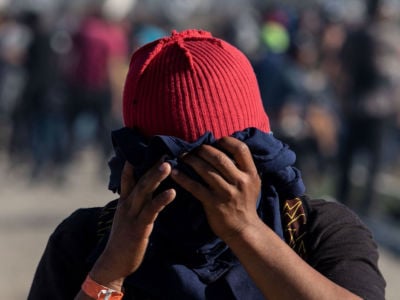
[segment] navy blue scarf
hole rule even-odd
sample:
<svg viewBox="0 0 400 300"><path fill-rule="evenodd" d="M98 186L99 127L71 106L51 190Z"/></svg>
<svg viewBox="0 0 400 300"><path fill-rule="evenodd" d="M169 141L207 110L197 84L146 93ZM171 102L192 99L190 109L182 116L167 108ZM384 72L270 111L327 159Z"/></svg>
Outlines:
<svg viewBox="0 0 400 300"><path fill-rule="evenodd" d="M172 187L177 190L177 198L161 212L155 225L145 259L139 270L126 279L125 284L145 292L155 298L170 299L263 299L262 295L224 242L214 235L207 222L201 203L189 193L167 178L155 193ZM296 158L294 152L270 133L264 133L252 127L243 131L235 132L232 136L246 143L250 149L262 183L257 209L260 218L283 239L283 232L281 218L281 201L302 196L305 190L299 171L293 167ZM167 161L196 180L202 181L193 170L179 159L181 154L190 151L203 144L214 145L216 141L211 133L207 133L191 144L172 136L155 136L148 140L132 129L123 128L112 133L113 143L116 155L109 163L111 171L109 189L115 191L120 190L120 178L125 161L130 162L135 168L134 178L139 178L165 154Z"/></svg>

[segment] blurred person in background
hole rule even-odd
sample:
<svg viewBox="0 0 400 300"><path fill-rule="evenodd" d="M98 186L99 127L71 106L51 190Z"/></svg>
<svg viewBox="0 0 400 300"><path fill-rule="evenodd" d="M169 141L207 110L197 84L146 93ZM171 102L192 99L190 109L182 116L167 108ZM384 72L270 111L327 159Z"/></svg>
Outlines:
<svg viewBox="0 0 400 300"><path fill-rule="evenodd" d="M103 159L108 159L112 149L109 137L103 133L109 131L114 127L119 127L121 123L120 106L122 74L126 73L128 53L129 49L127 33L123 21L107 18L100 4L93 4L88 7L72 39L73 45L68 64L67 79L69 94L66 110L69 147L71 156L81 144L87 142L87 138L79 139L80 133L88 124L79 120L93 120L94 126L94 141L99 147Z"/></svg>
<svg viewBox="0 0 400 300"><path fill-rule="evenodd" d="M265 107L269 114L274 134L288 142L299 155L298 164L313 184L320 181L329 172L332 161L335 157L337 150L337 122L334 104L335 100L332 94L329 79L322 68L322 57L321 40L325 27L325 22L317 4L294 11L284 7L272 7L268 9L261 25L262 39L266 49L262 58L253 62Z"/></svg>
<svg viewBox="0 0 400 300"><path fill-rule="evenodd" d="M211 299L384 299L385 282L378 268L378 252L370 232L349 209L338 203L308 199L300 171L293 167L296 158L295 153L273 135L262 103L256 78L249 61L238 49L205 31L186 30L144 45L133 54L125 83L123 98L124 127L112 133L115 157L109 163L111 170L109 189L120 194L119 198L102 207L79 209L60 224L50 238L35 275L28 299Z"/></svg>
<svg viewBox="0 0 400 300"><path fill-rule="evenodd" d="M2 129L0 133L0 146L2 150L8 150L12 129L12 115L19 100L24 83L24 77L23 59L30 40L30 30L17 21L16 17L7 12L6 7L1 7L0 12L0 121ZM22 149L15 149L21 155ZM13 160L17 157L13 156Z"/></svg>
<svg viewBox="0 0 400 300"><path fill-rule="evenodd" d="M55 178L62 175L62 168L66 156L65 131L63 114L65 110L63 92L60 88L60 73L56 54L50 43L51 35L40 14L33 11L22 11L18 20L29 30L30 36L23 59L24 81L23 87L13 111L13 128L10 145L10 155L14 162L21 162L20 157L26 155L32 162L31 179ZM49 171L60 172L48 176Z"/></svg>
<svg viewBox="0 0 400 300"><path fill-rule="evenodd" d="M267 8L262 18L260 26L261 53L256 56L252 63L260 88L262 99L265 99L264 106L268 110L270 122L276 133L280 128L280 114L282 109L289 100L295 89L290 80L288 72L290 66L290 62L287 54L289 47L289 31L290 23L294 23L287 12L282 8L273 6Z"/></svg>
<svg viewBox="0 0 400 300"><path fill-rule="evenodd" d="M339 100L341 128L339 140L340 147L339 158L339 174L337 189L337 199L342 202L352 207L362 214L368 215L374 207L374 202L377 180L382 160L383 143L386 133L389 120L394 116L389 82L383 75L379 67L377 59L378 44L373 32L374 20L379 12L377 6L374 1L369 8L365 23L348 26L345 40L339 55L340 71L338 75L337 93ZM359 160L366 166L364 173L365 180L361 180L362 189L360 195L354 198L353 180L352 174L358 177L362 176L359 170L356 175L352 171Z"/></svg>

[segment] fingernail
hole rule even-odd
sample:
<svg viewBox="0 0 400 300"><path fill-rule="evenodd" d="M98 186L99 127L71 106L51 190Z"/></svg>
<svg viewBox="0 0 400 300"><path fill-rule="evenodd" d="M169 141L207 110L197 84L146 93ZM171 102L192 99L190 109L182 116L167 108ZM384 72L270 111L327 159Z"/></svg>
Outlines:
<svg viewBox="0 0 400 300"><path fill-rule="evenodd" d="M181 154L180 153L179 158L182 158L188 154L188 152L185 152Z"/></svg>
<svg viewBox="0 0 400 300"><path fill-rule="evenodd" d="M177 174L178 176L179 172L178 170L174 168L171 172L171 174L176 176Z"/></svg>
<svg viewBox="0 0 400 300"><path fill-rule="evenodd" d="M159 166L159 170L162 172L164 172L165 171L167 167L167 163L163 163Z"/></svg>

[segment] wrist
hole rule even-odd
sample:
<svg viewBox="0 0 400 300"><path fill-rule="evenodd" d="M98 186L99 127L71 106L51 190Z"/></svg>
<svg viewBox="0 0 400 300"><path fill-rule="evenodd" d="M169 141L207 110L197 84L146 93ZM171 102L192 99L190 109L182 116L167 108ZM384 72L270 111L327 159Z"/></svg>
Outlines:
<svg viewBox="0 0 400 300"><path fill-rule="evenodd" d="M100 258L93 267L91 271L90 270L89 275L93 280L102 285L110 288L117 291L121 291L122 287L125 277L122 276L116 273L114 268L106 263Z"/></svg>
<svg viewBox="0 0 400 300"><path fill-rule="evenodd" d="M258 218L248 223L240 228L240 230L236 230L235 232L225 236L222 238L227 245L232 246L236 244L240 244L250 239L250 240L256 236L260 230L265 230L266 225L265 224L261 219Z"/></svg>
<svg viewBox="0 0 400 300"><path fill-rule="evenodd" d="M90 275L87 275L87 276L81 287L82 292L84 293L92 299L103 300L107 299L108 300L121 300L123 296L123 294L120 290L116 290L107 286L105 286L92 279Z"/></svg>

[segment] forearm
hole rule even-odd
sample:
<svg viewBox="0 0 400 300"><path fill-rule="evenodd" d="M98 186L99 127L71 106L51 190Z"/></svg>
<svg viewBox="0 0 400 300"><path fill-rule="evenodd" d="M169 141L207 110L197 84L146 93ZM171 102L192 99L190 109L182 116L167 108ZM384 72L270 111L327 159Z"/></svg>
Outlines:
<svg viewBox="0 0 400 300"><path fill-rule="evenodd" d="M269 228L260 220L255 224L250 226L242 231L238 236L232 237L226 241L247 271L250 276L267 299L319 299L361 299L347 290L339 286L315 270L303 260L284 242Z"/></svg>
<svg viewBox="0 0 400 300"><path fill-rule="evenodd" d="M96 262L92 269L88 274L91 279L98 284L102 285L106 288L111 289L118 292L122 292L122 287L125 277L120 275L116 270L115 266L119 263L113 263L111 259L107 255L106 250L99 258ZM84 293L82 288L74 300L82 300L93 299Z"/></svg>

